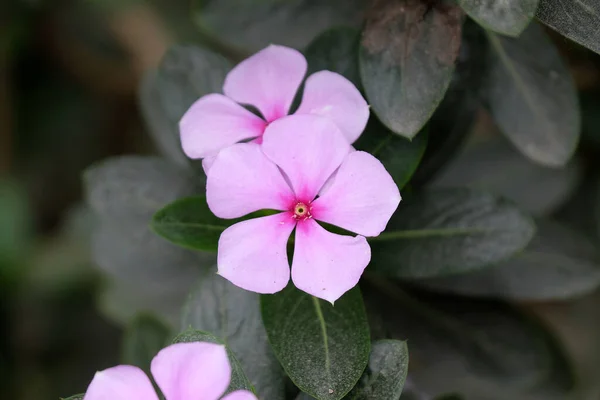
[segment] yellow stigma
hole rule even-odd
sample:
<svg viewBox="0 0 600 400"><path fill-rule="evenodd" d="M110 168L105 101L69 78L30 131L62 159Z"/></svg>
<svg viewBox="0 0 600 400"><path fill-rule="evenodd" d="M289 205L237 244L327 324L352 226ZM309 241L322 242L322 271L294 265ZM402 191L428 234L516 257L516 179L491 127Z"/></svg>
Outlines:
<svg viewBox="0 0 600 400"><path fill-rule="evenodd" d="M298 203L295 207L294 209L294 213L296 218L303 218L309 216L309 208L306 204L302 203Z"/></svg>

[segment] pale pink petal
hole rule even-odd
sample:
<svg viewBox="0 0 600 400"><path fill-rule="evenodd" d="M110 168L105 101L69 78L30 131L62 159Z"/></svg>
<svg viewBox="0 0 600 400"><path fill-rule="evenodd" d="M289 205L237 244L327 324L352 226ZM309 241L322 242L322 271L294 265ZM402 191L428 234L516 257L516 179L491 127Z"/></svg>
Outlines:
<svg viewBox="0 0 600 400"><path fill-rule="evenodd" d="M330 118L340 129L349 143L353 143L365 129L369 116L369 106L354 84L341 75L330 71L320 71L309 76L305 84L302 102L295 114L315 114Z"/></svg>
<svg viewBox="0 0 600 400"><path fill-rule="evenodd" d="M282 46L270 45L237 65L226 77L223 90L226 95L240 103L252 105L259 109L265 119L270 122L287 114L299 87L306 73L307 63L303 55L297 50Z"/></svg>
<svg viewBox="0 0 600 400"><path fill-rule="evenodd" d="M314 220L311 219L298 223L295 238L295 247L292 265L292 279L296 287L312 295L328 301L332 303L357 284L371 257L370 248L365 238L361 236L354 237L335 234L327 231Z"/></svg>
<svg viewBox="0 0 600 400"><path fill-rule="evenodd" d="M340 167L328 190L312 203L312 214L315 219L326 222L365 236L377 236L384 230L390 218L397 208L401 199L398 187L379 160L365 152L357 151L348 155Z"/></svg>
<svg viewBox="0 0 600 400"><path fill-rule="evenodd" d="M306 115L293 115L275 121L268 126L264 134L262 149L267 156L284 171L291 183L298 200L308 202L312 201L327 180L340 165L349 152L350 146L340 131L331 120L323 117Z"/></svg>
<svg viewBox="0 0 600 400"><path fill-rule="evenodd" d="M243 140L257 137L263 134L266 122L260 118L225 96L218 94L211 94L198 99L186 112L179 123L182 147L187 156L194 159L215 155L219 150Z"/></svg>
<svg viewBox="0 0 600 400"><path fill-rule="evenodd" d="M189 400L193 399L218 400L230 384L231 369L225 347L219 344L199 342L173 344L160 351L153 359L151 365L151 370L156 382L165 396L166 400Z"/></svg>
<svg viewBox="0 0 600 400"><path fill-rule="evenodd" d="M207 179L207 186L206 193L208 206L215 215L220 218L236 218L261 209L287 210L293 200L293 193L275 164L264 155L259 145L252 143L241 143L229 147L219 152L210 169Z"/></svg>
<svg viewBox="0 0 600 400"><path fill-rule="evenodd" d="M150 380L142 370L136 367L127 365L120 365L96 373L85 394L84 400L158 400L158 397L154 389Z"/></svg>
<svg viewBox="0 0 600 400"><path fill-rule="evenodd" d="M216 158L216 156L208 156L202 160L202 166L205 173L208 176L209 171Z"/></svg>
<svg viewBox="0 0 600 400"><path fill-rule="evenodd" d="M228 228L221 234L218 245L217 265L219 274L234 284L246 290L267 294L275 293L283 289L289 281L290 274L287 253L287 241L296 224L289 211L279 214L243 221Z"/></svg>
<svg viewBox="0 0 600 400"><path fill-rule="evenodd" d="M222 398L222 400L257 400L256 396L252 393L248 391L243 390L239 390L231 393Z"/></svg>

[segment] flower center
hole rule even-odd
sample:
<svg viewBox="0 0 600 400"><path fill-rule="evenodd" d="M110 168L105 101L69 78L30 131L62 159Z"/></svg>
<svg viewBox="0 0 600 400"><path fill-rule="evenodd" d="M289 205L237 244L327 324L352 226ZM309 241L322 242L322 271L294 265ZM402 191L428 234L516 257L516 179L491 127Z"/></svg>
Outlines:
<svg viewBox="0 0 600 400"><path fill-rule="evenodd" d="M300 202L295 205L294 210L294 219L299 220L303 220L311 218L310 207L304 203Z"/></svg>

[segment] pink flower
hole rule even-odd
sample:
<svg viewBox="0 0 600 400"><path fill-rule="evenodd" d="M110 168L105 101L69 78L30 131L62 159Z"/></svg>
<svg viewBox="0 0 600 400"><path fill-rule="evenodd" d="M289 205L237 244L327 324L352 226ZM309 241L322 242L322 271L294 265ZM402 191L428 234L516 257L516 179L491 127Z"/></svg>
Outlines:
<svg viewBox="0 0 600 400"><path fill-rule="evenodd" d="M212 165L207 182L207 201L212 213L221 218L237 218L262 209L270 209L283 211L277 214L244 221L231 226L222 233L218 246L218 273L239 287L261 293L272 293L282 290L288 283L290 275L286 246L292 231L296 229L291 275L294 283L299 289L318 297L333 302L356 284L370 260L370 248L364 236L377 236L382 232L400 202L400 194L394 181L379 161L368 153L352 150L343 134L329 119L308 115L294 115L274 121L266 130L262 146L252 143L236 144L220 152ZM357 233L356 237L334 234L324 229L317 220ZM326 191L320 190L335 172Z"/></svg>
<svg viewBox="0 0 600 400"><path fill-rule="evenodd" d="M231 375L231 369L225 347L217 344L200 342L174 344L160 351L153 359L151 365L152 375L167 400L217 400L222 396L229 386ZM84 400L159 400L150 380L142 370L136 367L127 365L120 365L96 373L85 394ZM222 400L257 400L251 392L240 390L226 395Z"/></svg>
<svg viewBox="0 0 600 400"><path fill-rule="evenodd" d="M187 156L194 159L204 158L203 165L206 171L214 160L214 156L222 149L244 140L251 139L260 144L265 130L268 124L288 114L293 101L307 71L307 62L301 53L291 48L271 45L238 64L226 77L223 89L224 94L209 94L199 99L193 104L180 121L181 140L183 149ZM306 81L302 101L295 114L314 114L324 116L331 119L343 133L349 143L352 143L359 137L366 125L369 115L368 105L360 93L352 83L339 74L328 71L321 71L310 75ZM257 108L264 118L258 117L237 103L251 105Z"/></svg>

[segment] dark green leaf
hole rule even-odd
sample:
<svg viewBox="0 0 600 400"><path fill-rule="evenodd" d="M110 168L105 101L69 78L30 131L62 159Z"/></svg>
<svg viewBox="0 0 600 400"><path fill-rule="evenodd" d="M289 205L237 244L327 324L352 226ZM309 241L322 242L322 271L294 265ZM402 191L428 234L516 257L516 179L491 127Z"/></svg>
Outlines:
<svg viewBox="0 0 600 400"><path fill-rule="evenodd" d="M154 231L164 238L180 246L195 250L210 251L216 251L220 235L231 223L231 221L221 219L216 217L209 209L206 200L205 196L196 196L177 200L158 211L152 218L151 226Z"/></svg>
<svg viewBox="0 0 600 400"><path fill-rule="evenodd" d="M412 141L410 141L398 136L389 130L375 118L371 117L365 130L354 145L359 150L367 151L375 156L381 161L396 183L401 188L408 182L415 171L425 151L427 144L427 133L422 133Z"/></svg>
<svg viewBox="0 0 600 400"><path fill-rule="evenodd" d="M574 0L570 1L562 0L539 0L540 2L536 15L537 18L561 34L594 51L600 54L600 3L596 0Z"/></svg>
<svg viewBox="0 0 600 400"><path fill-rule="evenodd" d="M356 29L345 27L331 29L325 32L311 42L304 52L308 62L308 75L315 72L323 70L327 70L339 73L348 79L358 87L361 87L357 53L360 39L360 32Z"/></svg>
<svg viewBox="0 0 600 400"><path fill-rule="evenodd" d="M490 301L473 301L457 297L420 295L403 291L400 287L385 280L373 280L374 285L370 284L364 287L370 316L379 320L387 329L387 337L407 340L410 347L411 368L408 379L413 387L420 388L431 396L460 392L466 399L505 400L562 400L567 399L574 384L573 372L561 347L543 325L506 303Z"/></svg>
<svg viewBox="0 0 600 400"><path fill-rule="evenodd" d="M492 140L474 142L454 158L432 182L432 187L467 187L480 189L511 200L524 210L536 215L546 215L556 210L561 204L567 200L579 183L581 175L581 165L575 160L569 163L565 168L559 169L543 167L530 161L521 154L505 139L499 137Z"/></svg>
<svg viewBox="0 0 600 400"><path fill-rule="evenodd" d="M361 77L366 96L374 112L384 124L394 132L409 139L414 137L429 119L443 98L450 83L460 49L463 14L458 6L441 2L437 2L429 6L424 2L405 0L391 2L384 0L376 0L373 4L366 21L359 52L359 60Z"/></svg>
<svg viewBox="0 0 600 400"><path fill-rule="evenodd" d="M279 293L261 296L262 317L273 351L290 378L303 391L320 400L337 400L343 398L355 385L361 376L368 362L370 347L369 331L364 307L359 289L355 288L345 294L334 305L301 292L291 285Z"/></svg>
<svg viewBox="0 0 600 400"><path fill-rule="evenodd" d="M503 34L511 36L519 36L528 25L534 16L539 0L458 0L458 2L471 18L472 18L487 29Z"/></svg>
<svg viewBox="0 0 600 400"><path fill-rule="evenodd" d="M373 343L368 366L363 376L356 387L343 399L348 400L399 400L405 382L408 369L409 354L406 342L394 340L381 340Z"/></svg>
<svg viewBox="0 0 600 400"><path fill-rule="evenodd" d="M212 333L224 341L236 356L256 390L259 397L266 400L279 400L284 399L284 375L270 348L260 314L259 294L240 289L216 274L210 273L201 279L199 283L191 293L182 314L182 329L191 328Z"/></svg>
<svg viewBox="0 0 600 400"><path fill-rule="evenodd" d="M230 63L220 55L199 47L190 46L176 46L169 49L163 58L157 71L150 71L143 79L139 94L141 110L155 144L162 152L166 156L179 165L187 165L187 159L181 149L178 124L181 118L191 105L202 96L211 93L221 93L225 76L231 67Z"/></svg>
<svg viewBox="0 0 600 400"><path fill-rule="evenodd" d="M298 48L303 48L320 33L334 26L350 26L359 27L362 21L365 0L210 0L194 0L196 10L196 20L200 27L209 31L227 42L244 49L255 51L273 43Z"/></svg>
<svg viewBox="0 0 600 400"><path fill-rule="evenodd" d="M468 274L424 281L425 286L439 291L464 295L535 301L565 299L589 293L600 286L600 257L595 245L585 237L558 224L542 220L537 222L538 229L537 234L526 249L512 259L491 268Z"/></svg>
<svg viewBox="0 0 600 400"><path fill-rule="evenodd" d="M143 369L146 373L150 373L150 364L152 360L160 350L164 348L170 342L171 336L169 328L162 322L152 315L144 314L138 314L127 328L123 338L122 359L122 364L133 365Z"/></svg>
<svg viewBox="0 0 600 400"><path fill-rule="evenodd" d="M519 150L534 161L547 166L556 167L565 165L574 153L579 139L580 131L580 119L579 106L574 82L567 67L561 58L557 50L538 24L531 24L518 39L502 37L490 32L487 34L491 45L490 58L490 68L485 96L493 117L500 128Z"/></svg>
<svg viewBox="0 0 600 400"><path fill-rule="evenodd" d="M391 276L407 278L422 278L448 275L480 269L508 258L524 248L534 235L535 225L529 216L519 210L511 203L488 194L467 189L448 189L427 191L403 200L389 223L386 231L379 236L371 239L372 255L370 270Z"/></svg>
<svg viewBox="0 0 600 400"><path fill-rule="evenodd" d="M237 390L248 390L254 392L252 385L246 376L242 367L231 350L227 346L227 351L232 371L230 384L226 394ZM205 342L221 344L226 345L223 341L209 333L197 330L189 329L177 336L173 341L173 343Z"/></svg>
<svg viewBox="0 0 600 400"><path fill-rule="evenodd" d="M78 395L74 395L70 397L66 398L61 398L61 400L83 400L84 394L80 394Z"/></svg>

